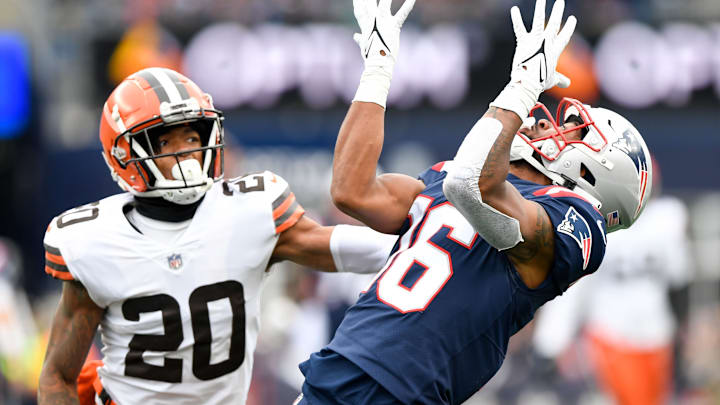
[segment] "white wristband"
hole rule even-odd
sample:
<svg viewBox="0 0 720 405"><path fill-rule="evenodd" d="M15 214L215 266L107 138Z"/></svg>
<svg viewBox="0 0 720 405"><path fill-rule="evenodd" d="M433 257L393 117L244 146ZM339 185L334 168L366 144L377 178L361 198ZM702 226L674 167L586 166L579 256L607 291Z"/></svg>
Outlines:
<svg viewBox="0 0 720 405"><path fill-rule="evenodd" d="M347 272L368 274L378 272L385 264L393 247L398 239L397 235L384 234L363 226L338 225L334 227L330 240L330 248L337 272Z"/></svg>
<svg viewBox="0 0 720 405"><path fill-rule="evenodd" d="M361 77L356 94L353 101L368 102L376 103L385 109L391 81L392 73L381 67L367 67L364 71Z"/></svg>
<svg viewBox="0 0 720 405"><path fill-rule="evenodd" d="M516 82L512 82L507 85L490 105L491 107L495 107L515 112L522 120L527 118L531 110L537 103L540 93L527 88L520 83Z"/></svg>

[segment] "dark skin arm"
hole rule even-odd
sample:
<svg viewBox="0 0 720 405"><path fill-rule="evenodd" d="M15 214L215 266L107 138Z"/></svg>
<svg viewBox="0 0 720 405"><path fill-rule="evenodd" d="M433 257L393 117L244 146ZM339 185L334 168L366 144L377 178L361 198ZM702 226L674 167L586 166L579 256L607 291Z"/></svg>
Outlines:
<svg viewBox="0 0 720 405"><path fill-rule="evenodd" d="M62 295L51 329L45 358L39 380L38 397L38 405L79 404L76 381L84 363L97 328L104 314L104 310L96 305L89 296L86 290L80 283L70 281L64 283Z"/></svg>
<svg viewBox="0 0 720 405"><path fill-rule="evenodd" d="M537 203L525 199L512 184L506 181L507 175L511 171L509 158L512 141L522 123L520 117L513 112L497 108L492 106L483 117L498 119L504 125L501 134L493 145L484 165L478 183L483 201L499 211L518 220L520 224L520 230L524 240L516 246L506 251L511 261L527 286L531 288L536 288L546 279L554 259L554 231L549 217L543 208Z"/></svg>
<svg viewBox="0 0 720 405"><path fill-rule="evenodd" d="M400 174L388 174L376 176L377 167L384 140L384 120L385 110L375 103L353 102L339 132L334 155L331 195L334 203L340 210L376 230L385 233L395 233L401 226L415 198L424 188L424 184L419 180Z"/></svg>
<svg viewBox="0 0 720 405"><path fill-rule="evenodd" d="M390 234L395 233L402 225L415 198L425 187L421 181L408 176L397 174L376 175L377 167L384 140L384 120L385 110L375 103L353 102L340 129L334 155L331 195L334 203L342 211L377 231ZM334 227L324 227L304 216L293 226L280 235L270 263L288 260L323 271L335 272L336 268L329 248L330 236Z"/></svg>
<svg viewBox="0 0 720 405"><path fill-rule="evenodd" d="M330 250L330 237L334 227L330 226L322 226L305 215L299 219L297 223L288 229L281 233L270 261L270 264L285 260L289 260L304 266L310 267L321 271L332 272L336 271L335 265Z"/></svg>
<svg viewBox="0 0 720 405"><path fill-rule="evenodd" d="M424 183L411 177L397 174L376 175L377 165L384 139L384 109L375 103L354 102L351 106L339 133L335 150L331 191L333 201L340 210L381 232L394 233L401 226L414 199L424 188ZM502 212L519 220L524 242L506 251L524 282L531 288L537 287L547 276L554 258L554 235L549 218L543 208L538 204L525 199L506 179L510 169L509 154L512 141L522 123L518 115L510 111L491 107L484 116L499 120L503 124L503 129L488 156L478 183L485 202Z"/></svg>

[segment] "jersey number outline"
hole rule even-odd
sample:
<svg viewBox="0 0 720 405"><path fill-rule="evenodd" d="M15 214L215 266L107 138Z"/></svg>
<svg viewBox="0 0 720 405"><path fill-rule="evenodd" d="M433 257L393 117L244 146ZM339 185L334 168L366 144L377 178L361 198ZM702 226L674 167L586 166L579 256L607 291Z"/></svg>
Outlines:
<svg viewBox="0 0 720 405"><path fill-rule="evenodd" d="M194 338L192 366L193 375L201 380L210 380L232 372L241 366L245 357L245 314L243 285L236 281L230 280L196 288L189 296L190 315ZM179 384L182 380L182 367L183 359L164 357L163 367L147 363L143 359L144 351L176 351L184 339L179 304L174 298L166 294L155 295L128 299L122 305L123 316L128 320L138 322L141 313L161 311L164 330L164 335L148 334L134 334L128 345L129 350L125 358L125 375L150 380ZM208 303L225 298L229 299L232 312L231 339L228 358L218 363L211 364L211 354L212 334Z"/></svg>
<svg viewBox="0 0 720 405"><path fill-rule="evenodd" d="M58 216L56 223L57 228L61 229L67 226L75 224L95 220L99 215L99 208L97 208L99 201L91 203L74 208L67 211Z"/></svg>
<svg viewBox="0 0 720 405"><path fill-rule="evenodd" d="M227 180L223 182L223 194L229 196L233 196L233 191L228 184L237 185L241 193L247 193L257 191L264 191L265 189L264 177L261 172L260 174L250 174L245 176L238 179L234 179L230 180L230 184ZM248 186L248 181L252 181L255 182L255 185Z"/></svg>
<svg viewBox="0 0 720 405"><path fill-rule="evenodd" d="M477 233L454 207L448 201L428 209L434 200L421 194L415 201L411 210L411 219L415 217L420 218L427 212L423 221L412 226L402 237L398 251L391 259L387 268L378 279L376 291L378 300L402 313L424 311L453 275L452 257L448 249L455 246L470 250L478 237ZM418 265L423 271L410 287L402 283L413 267L418 270ZM435 237L446 229L448 234L443 238ZM414 241L410 239L416 231L417 235ZM415 229L419 224L419 230ZM409 246L403 250L403 246Z"/></svg>

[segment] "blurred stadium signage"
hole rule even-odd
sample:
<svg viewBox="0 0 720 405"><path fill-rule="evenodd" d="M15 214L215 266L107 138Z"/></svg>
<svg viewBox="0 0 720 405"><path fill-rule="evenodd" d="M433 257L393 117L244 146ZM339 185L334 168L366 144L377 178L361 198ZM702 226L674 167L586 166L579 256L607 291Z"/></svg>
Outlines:
<svg viewBox="0 0 720 405"><path fill-rule="evenodd" d="M216 105L225 109L248 105L258 108L272 107L285 91L296 90L307 105L313 108L326 108L340 101L348 103L353 98L362 69L362 61L357 46L352 39L352 32L347 27L327 24L310 24L302 26L289 26L274 24L266 24L249 29L237 23L223 23L210 26L196 34L185 49L184 70L201 87L213 95ZM402 57L396 67L389 102L397 107L410 108L418 104L426 97L436 107L445 109L456 106L464 100L469 87L470 62L467 38L457 26L440 25L425 31L409 28L403 31Z"/></svg>
<svg viewBox="0 0 720 405"><path fill-rule="evenodd" d="M678 107L688 105L693 92L714 85L716 93L720 97L720 24L709 26L701 26L683 23L669 23L657 30L638 22L629 22L617 25L607 31L600 39L595 50L595 69L599 84L605 96L623 106L631 108L643 108L662 103Z"/></svg>
<svg viewBox="0 0 720 405"><path fill-rule="evenodd" d="M172 35L157 24L130 27L114 54L112 67L123 66L123 61L131 64L133 71L143 67L137 64L159 64L181 69L214 97L216 104L226 110L249 106L257 109L272 108L288 93L312 109L323 109L352 100L362 69L362 63L357 46L352 39L352 27L338 24L312 23L297 26L274 23L266 23L249 27L236 22L223 22L210 25L193 34L184 48ZM570 96L593 102L600 96L627 108L645 108L662 103L678 107L688 105L694 91L713 86L720 97L720 24L705 26L687 23L668 23L656 29L640 22L632 21L613 25L598 38L587 41L577 32L558 68L571 75L574 84L567 90L555 89L548 94L556 98ZM493 41L484 30L461 24L441 24L427 27L407 26L403 31L401 56L397 64L388 104L401 109L410 109L424 102L438 109L449 109L462 105L470 95L471 82L473 99L485 101L493 96L507 79L507 65L512 57L511 37ZM137 33L147 31L163 41L139 41L145 48L129 48L126 43ZM124 50L133 49L144 58L128 55ZM146 49L149 44L159 43L158 49Z"/></svg>

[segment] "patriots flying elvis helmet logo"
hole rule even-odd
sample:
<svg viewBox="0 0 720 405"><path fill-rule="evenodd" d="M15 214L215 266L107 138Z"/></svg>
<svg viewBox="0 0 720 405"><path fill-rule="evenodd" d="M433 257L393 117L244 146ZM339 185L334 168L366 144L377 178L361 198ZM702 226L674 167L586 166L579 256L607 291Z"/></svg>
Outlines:
<svg viewBox="0 0 720 405"><path fill-rule="evenodd" d="M648 160L640 143L629 128L623 132L621 137L611 145L626 153L630 157L634 164L640 181L639 184L639 203L635 215L636 217L643 206L646 195L649 173L648 170Z"/></svg>

